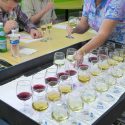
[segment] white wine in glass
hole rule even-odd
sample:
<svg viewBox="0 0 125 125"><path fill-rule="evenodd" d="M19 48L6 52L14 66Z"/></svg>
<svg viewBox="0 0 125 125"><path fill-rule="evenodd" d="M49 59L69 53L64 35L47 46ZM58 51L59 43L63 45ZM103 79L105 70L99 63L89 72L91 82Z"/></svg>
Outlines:
<svg viewBox="0 0 125 125"><path fill-rule="evenodd" d="M57 122L61 122L67 120L69 117L69 113L66 105L62 102L57 102L59 103L54 103L51 115L53 119L57 121Z"/></svg>

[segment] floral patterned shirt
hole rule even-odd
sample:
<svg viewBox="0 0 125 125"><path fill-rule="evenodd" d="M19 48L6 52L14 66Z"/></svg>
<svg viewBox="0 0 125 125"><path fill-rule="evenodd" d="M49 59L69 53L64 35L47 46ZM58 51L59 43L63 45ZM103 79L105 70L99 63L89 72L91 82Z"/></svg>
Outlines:
<svg viewBox="0 0 125 125"><path fill-rule="evenodd" d="M125 44L125 0L102 0L102 2L97 6L96 7L95 0L84 0L83 15L84 16L88 18L88 23L90 27L98 32L99 29L104 19L106 19L117 20L118 22L118 24L117 24L109 38L109 40L110 40L121 43Z"/></svg>

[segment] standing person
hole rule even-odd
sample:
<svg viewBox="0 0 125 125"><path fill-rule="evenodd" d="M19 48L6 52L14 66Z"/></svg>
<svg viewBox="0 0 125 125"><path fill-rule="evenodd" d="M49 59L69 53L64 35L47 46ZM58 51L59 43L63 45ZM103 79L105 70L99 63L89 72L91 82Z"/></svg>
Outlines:
<svg viewBox="0 0 125 125"><path fill-rule="evenodd" d="M84 54L89 52L94 49L95 49L100 46L107 40L112 40L112 41L125 44L125 0L84 0L84 5L83 10L82 17L80 22L75 29L71 29L68 25L67 29L68 33L77 33L81 34L86 32L90 28L91 28L98 32L97 33L95 37L91 39L91 40L78 50L76 55L75 56L78 62L82 60Z"/></svg>
<svg viewBox="0 0 125 125"><path fill-rule="evenodd" d="M40 25L45 25L43 24L48 23L52 20L51 19L55 20L56 19L56 15L54 9L53 9L54 7L52 2L50 1L52 0L23 0L22 3L22 7L23 13L24 11L32 22L33 23L37 25L38 28Z"/></svg>
<svg viewBox="0 0 125 125"><path fill-rule="evenodd" d="M4 30L6 33L10 33L13 27L16 27L17 23L22 25L26 31L30 33L33 38L37 38L41 37L41 33L37 30L35 25L31 23L27 16L22 12L20 6L17 4L21 1L19 0L0 0L0 22L3 22L4 24ZM8 13L12 11L16 11L15 12L17 16L17 20L16 21L14 20L8 20Z"/></svg>

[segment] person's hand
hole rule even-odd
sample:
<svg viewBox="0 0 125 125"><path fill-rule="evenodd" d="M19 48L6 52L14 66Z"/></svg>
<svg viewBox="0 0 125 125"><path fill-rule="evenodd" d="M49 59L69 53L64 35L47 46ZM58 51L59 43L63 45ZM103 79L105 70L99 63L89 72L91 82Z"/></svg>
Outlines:
<svg viewBox="0 0 125 125"><path fill-rule="evenodd" d="M30 32L30 33L32 37L32 38L36 39L37 38L41 38L42 36L41 32L39 32L39 31L35 29L31 29Z"/></svg>
<svg viewBox="0 0 125 125"><path fill-rule="evenodd" d="M54 6L52 2L48 2L46 6L44 8L45 12L47 12L52 9L53 9Z"/></svg>
<svg viewBox="0 0 125 125"><path fill-rule="evenodd" d="M10 20L6 21L6 22L4 26L4 31L7 33L9 33L13 28L17 26L17 22L13 20Z"/></svg>
<svg viewBox="0 0 125 125"><path fill-rule="evenodd" d="M79 50L75 52L74 57L74 58L76 61L76 62L75 66L79 67L80 64L82 64L84 56L84 54L80 48Z"/></svg>
<svg viewBox="0 0 125 125"><path fill-rule="evenodd" d="M73 28L70 26L68 24L66 28L68 36L72 36L71 35L73 31Z"/></svg>

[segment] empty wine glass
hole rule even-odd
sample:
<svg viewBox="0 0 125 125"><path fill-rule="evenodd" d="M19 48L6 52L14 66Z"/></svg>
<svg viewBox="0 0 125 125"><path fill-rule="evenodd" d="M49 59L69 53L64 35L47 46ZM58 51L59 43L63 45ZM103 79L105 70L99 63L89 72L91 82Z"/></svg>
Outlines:
<svg viewBox="0 0 125 125"><path fill-rule="evenodd" d="M72 29L76 27L79 21L80 20L76 17L72 16L70 16L68 20L68 27L69 25ZM70 32L66 37L70 39L73 39L74 38L71 34Z"/></svg>
<svg viewBox="0 0 125 125"><path fill-rule="evenodd" d="M48 101L46 97L46 91L45 91L41 93L40 93L33 91L32 101L32 105L33 109L39 113L38 116L39 114L38 120L37 120L40 125L42 124L42 120L44 115L41 115L41 112L43 112L48 109L49 105Z"/></svg>
<svg viewBox="0 0 125 125"><path fill-rule="evenodd" d="M114 52L115 48L115 43L111 42L107 42L109 43L106 43L106 47L108 48L108 52Z"/></svg>
<svg viewBox="0 0 125 125"><path fill-rule="evenodd" d="M54 64L58 66L61 66L65 64L65 54L62 52L56 52L54 55Z"/></svg>
<svg viewBox="0 0 125 125"><path fill-rule="evenodd" d="M24 102L24 105L22 110L21 108L22 112L23 112L27 114L28 112L27 108L25 107L27 107L26 102L28 100L31 98L32 94L31 84L30 81L26 80L21 80L17 82L16 89L16 94L18 98L19 99Z"/></svg>

